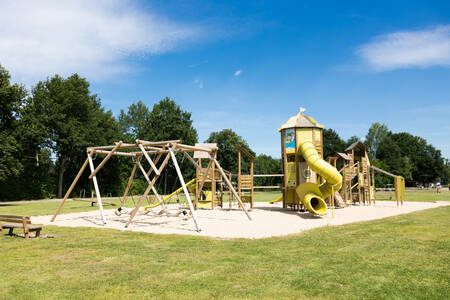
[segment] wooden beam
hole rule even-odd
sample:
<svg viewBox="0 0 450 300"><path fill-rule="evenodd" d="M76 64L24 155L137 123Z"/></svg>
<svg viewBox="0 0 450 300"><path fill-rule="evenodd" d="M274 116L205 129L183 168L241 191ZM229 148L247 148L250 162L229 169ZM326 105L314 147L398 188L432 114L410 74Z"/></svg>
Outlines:
<svg viewBox="0 0 450 300"><path fill-rule="evenodd" d="M233 194L236 198L239 204L247 216L249 220L253 220L242 202L238 194L227 177L226 176L218 161L217 162L216 158L211 157L211 160L213 160L217 167L219 171L225 180L229 188L232 192Z"/></svg>
<svg viewBox="0 0 450 300"><path fill-rule="evenodd" d="M138 144L139 147L144 155L144 156L149 163L152 169L154 170L155 174L159 176L160 174L158 170L153 162L144 148L142 144Z"/></svg>
<svg viewBox="0 0 450 300"><path fill-rule="evenodd" d="M398 176L391 173L379 168L374 166L369 166L374 170L384 174L395 178L396 177Z"/></svg>
<svg viewBox="0 0 450 300"><path fill-rule="evenodd" d="M130 217L128 221L125 226L126 229L129 226L143 202L145 200L156 181L159 177L159 175L155 174L155 175L142 196L141 197L137 205L133 210L130 215ZM169 153L161 164L158 170L160 174L170 159L170 153Z"/></svg>
<svg viewBox="0 0 450 300"><path fill-rule="evenodd" d="M132 157L136 157L136 153L124 152L117 152L117 151L112 154L115 156L121 156ZM111 151L101 150L92 150L96 152L94 153L101 154L107 154L111 153ZM138 152L139 154L142 152Z"/></svg>
<svg viewBox="0 0 450 300"><path fill-rule="evenodd" d="M207 173L207 172L204 171L203 168L200 167L195 161L187 152L183 152L183 154L197 169L204 174L204 176L208 177L208 179L211 179Z"/></svg>
<svg viewBox="0 0 450 300"><path fill-rule="evenodd" d="M239 152L241 152L250 159L254 159L254 156L251 154L244 148L240 146L237 147L237 148Z"/></svg>
<svg viewBox="0 0 450 300"><path fill-rule="evenodd" d="M255 208L254 207L254 175L254 164L253 157L251 157L251 165L250 169L251 177L251 209Z"/></svg>
<svg viewBox="0 0 450 300"><path fill-rule="evenodd" d="M124 193L120 206L121 207L123 207L125 204L126 198L128 194L130 188L134 178L135 173L137 168L138 162L140 160L137 160L134 165L130 176Z"/></svg>
<svg viewBox="0 0 450 300"><path fill-rule="evenodd" d="M211 153L209 152L215 151L217 150L217 146L216 148L204 148L192 146L181 144L177 144L177 148L179 149L188 150L192 152L193 151L199 151L206 152Z"/></svg>
<svg viewBox="0 0 450 300"><path fill-rule="evenodd" d="M156 190L153 184L151 188L151 189L153 193L154 193L164 212L167 212L167 210L163 201L159 194ZM149 184L151 184L151 181L147 174L147 173L144 169L141 163L139 161L138 163L139 167L144 177ZM167 216L169 216L168 213Z"/></svg>
<svg viewBox="0 0 450 300"><path fill-rule="evenodd" d="M121 146L122 142L123 141L119 141L116 145L110 152L97 167L92 173L89 177L89 179L92 179L106 163L111 157L117 149Z"/></svg>
<svg viewBox="0 0 450 300"><path fill-rule="evenodd" d="M177 140L159 141L155 142L142 140L137 139L136 142L136 143L146 145L162 145L173 144L177 143L178 144L182 142L181 140Z"/></svg>
<svg viewBox="0 0 450 300"><path fill-rule="evenodd" d="M201 230L198 223L197 216L190 198L189 192L186 186L179 166L175 156L171 148L169 148L170 155L172 159L174 165L181 184L187 201L196 227L197 232L200 232ZM174 147L175 148L176 144Z"/></svg>
<svg viewBox="0 0 450 300"><path fill-rule="evenodd" d="M92 179L97 198L97 203L99 207L100 211L100 213L103 224L104 226L106 223L106 219L104 215L103 207L99 189L96 176L94 175ZM95 171L92 158L91 155L92 155L92 151L88 156L89 164L91 172L92 173Z"/></svg>
<svg viewBox="0 0 450 300"><path fill-rule="evenodd" d="M159 161L163 154L163 152L162 152L158 153L158 154L154 162L155 164L156 165ZM153 168L149 168L151 169L146 173L148 177L149 176L150 176L153 171Z"/></svg>
<svg viewBox="0 0 450 300"><path fill-rule="evenodd" d="M197 181L198 184L197 193L195 201L195 205L197 205L198 201L201 196L201 190L202 190L207 177L209 178L209 175L205 176L204 175L201 181ZM210 160L207 166L206 171L208 174L211 167L212 161Z"/></svg>
<svg viewBox="0 0 450 300"><path fill-rule="evenodd" d="M78 181L80 177L84 171L89 161L88 162L88 158L87 157L83 164L76 176L71 185L67 191L63 199L60 203L51 220L53 223L56 217L59 213L62 207L72 191Z"/></svg>

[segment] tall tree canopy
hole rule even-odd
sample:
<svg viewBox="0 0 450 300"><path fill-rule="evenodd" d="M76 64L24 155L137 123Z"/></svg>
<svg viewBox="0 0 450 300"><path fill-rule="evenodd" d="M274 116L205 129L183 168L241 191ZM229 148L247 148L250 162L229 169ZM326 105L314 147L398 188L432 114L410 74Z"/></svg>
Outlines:
<svg viewBox="0 0 450 300"><path fill-rule="evenodd" d="M381 142L377 151L377 158L385 162L391 170L404 176L409 185L416 183L427 183L434 182L440 179L445 179L446 173L445 163L440 151L436 149L431 145L427 144L426 140L420 137L403 132L404 133L389 133Z"/></svg>
<svg viewBox="0 0 450 300"><path fill-rule="evenodd" d="M371 126L368 131L367 136L366 134L365 144L368 148L369 155L370 155L372 159L376 158L377 156L377 150L381 142L389 133L389 131L386 125L376 122L371 125Z"/></svg>
<svg viewBox="0 0 450 300"><path fill-rule="evenodd" d="M25 102L25 98L27 95L25 88L20 85L10 83L10 73L0 65L0 150L0 182L5 180L10 176L17 176L23 169L23 165L21 159L21 154L22 148L20 144L20 136L17 130L19 123L18 119L19 119L21 108Z"/></svg>
<svg viewBox="0 0 450 300"><path fill-rule="evenodd" d="M120 114L118 118L120 129L123 136L123 141L130 143L134 143L136 139L143 139L141 140L151 139L150 132L148 132L149 127L148 126L150 118L150 112L148 108L142 101L138 101L138 102L129 106L127 111L121 110Z"/></svg>
<svg viewBox="0 0 450 300"><path fill-rule="evenodd" d="M346 143L340 137L337 132L332 129L324 129L323 133L323 137L324 141L323 140L324 155L323 153L324 158L331 157L329 156L333 156L338 152L343 152L345 149Z"/></svg>
<svg viewBox="0 0 450 300"><path fill-rule="evenodd" d="M247 150L250 154L255 155L255 154L250 148L247 142L240 136L231 129L225 129L218 132L212 132L209 137L206 141L208 143L217 143L218 148L218 152L217 157L222 167L231 172L235 174L238 170L238 146L240 146ZM242 164L243 170L247 170L249 165L247 160L243 159Z"/></svg>
<svg viewBox="0 0 450 300"><path fill-rule="evenodd" d="M118 126L111 112L104 112L96 95L91 94L87 80L75 74L67 78L63 78L57 75L45 81L41 81L33 88L32 92L33 102L35 109L40 111L43 122L48 131L48 145L57 156L58 178L58 197L62 197L65 170L69 168L73 171L80 166L85 156L84 149L89 146L93 145L110 144L118 138Z"/></svg>
<svg viewBox="0 0 450 300"><path fill-rule="evenodd" d="M352 135L354 136L351 136L346 142L345 147L346 149L348 147L354 143L359 141L360 140L358 136Z"/></svg>

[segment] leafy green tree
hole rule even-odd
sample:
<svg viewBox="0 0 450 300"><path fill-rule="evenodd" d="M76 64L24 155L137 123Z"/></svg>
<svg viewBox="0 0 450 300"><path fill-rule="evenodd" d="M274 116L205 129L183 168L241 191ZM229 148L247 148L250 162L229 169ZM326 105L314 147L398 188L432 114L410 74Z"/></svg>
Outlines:
<svg viewBox="0 0 450 300"><path fill-rule="evenodd" d="M370 155L372 159L377 157L377 150L381 142L389 133L389 131L386 125L375 122L370 127L366 136L365 144L368 148L369 155Z"/></svg>
<svg viewBox="0 0 450 300"><path fill-rule="evenodd" d="M0 65L0 149L0 181L4 181L10 176L18 176L23 169L23 165L21 161L22 148L18 140L20 137L16 131L21 108L24 104L27 93L23 86L16 84L11 84L9 72Z"/></svg>
<svg viewBox="0 0 450 300"><path fill-rule="evenodd" d="M62 197L64 182L65 170L70 171L68 175L72 179L85 157L84 149L91 145L111 144L118 136L118 127L115 120L110 112L104 112L96 95L91 94L88 81L75 74L67 78L63 78L57 75L45 81L40 82L32 89L33 104L41 113L48 131L48 139L47 144L56 155L57 159L56 165L58 169L58 197ZM108 162L109 167L115 163ZM109 181L115 177L108 176Z"/></svg>
<svg viewBox="0 0 450 300"><path fill-rule="evenodd" d="M248 143L240 136L231 129L225 129L218 132L212 132L209 137L206 141L208 143L217 143L218 151L217 158L223 168L235 174L238 170L238 146L240 146L247 150L250 154L255 155L255 154L249 147ZM247 160L243 159L242 164L243 171L248 172L249 166L250 165Z"/></svg>
<svg viewBox="0 0 450 300"><path fill-rule="evenodd" d="M351 136L346 142L345 148L349 147L352 144L359 141L360 140L359 137L354 135L355 136Z"/></svg>
<svg viewBox="0 0 450 300"><path fill-rule="evenodd" d="M185 144L194 145L198 139L196 130L193 126L190 112L184 110L172 100L167 97L153 105L151 112L144 103L140 101L128 107L127 111L121 111L119 118L119 122L122 134L126 140L133 143L137 139L152 141L175 140L181 140ZM165 193L169 192L180 185L173 163L170 160L158 182L156 188ZM185 160L183 155L177 154L177 158L183 173L185 179L192 178L195 174L195 169L190 162ZM136 191L145 188L146 184L143 178L138 173L136 187L131 191ZM122 168L122 173L126 176L131 171L132 165L129 164ZM122 185L127 184L122 181Z"/></svg>
<svg viewBox="0 0 450 300"><path fill-rule="evenodd" d="M168 97L166 97L158 103L154 105L149 115L149 119L147 124L146 131L150 139L155 141L168 140L181 139L183 143L191 145L196 143L198 139L197 131L193 126L190 112L182 110L181 107Z"/></svg>
<svg viewBox="0 0 450 300"><path fill-rule="evenodd" d="M390 172L404 177L406 181L411 181L413 177L412 176L413 165L410 158L408 156L404 156L400 147L395 141L392 137L392 134L389 134L383 138L378 147L378 156L380 160L384 162L386 166L385 170Z"/></svg>
<svg viewBox="0 0 450 300"><path fill-rule="evenodd" d="M268 155L262 154L256 156L254 160L254 174L282 174L281 159L276 159ZM262 177L253 179L256 186L273 186L281 184L282 177Z"/></svg>
<svg viewBox="0 0 450 300"><path fill-rule="evenodd" d="M331 157L329 156L333 156L338 152L343 152L345 149L346 143L340 137L337 132L332 129L324 129L323 134L323 138L324 158Z"/></svg>
<svg viewBox="0 0 450 300"><path fill-rule="evenodd" d="M123 135L123 141L130 143L134 143L136 139L150 139L152 138L148 135L152 133L147 132L150 118L150 112L148 108L141 100L136 103L129 106L127 111L121 110L118 120L119 122L120 130Z"/></svg>

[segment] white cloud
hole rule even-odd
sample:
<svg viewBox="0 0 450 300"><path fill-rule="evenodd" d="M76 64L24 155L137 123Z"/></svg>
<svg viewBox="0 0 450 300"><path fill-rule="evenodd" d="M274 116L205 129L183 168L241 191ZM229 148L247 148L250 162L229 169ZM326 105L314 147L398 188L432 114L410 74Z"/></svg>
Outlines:
<svg viewBox="0 0 450 300"><path fill-rule="evenodd" d="M234 74L235 76L239 76L242 72L242 70L238 70L234 72Z"/></svg>
<svg viewBox="0 0 450 300"><path fill-rule="evenodd" d="M203 81L200 79L195 79L194 82L195 86L196 84L201 90L203 87Z"/></svg>
<svg viewBox="0 0 450 300"><path fill-rule="evenodd" d="M368 65L375 71L385 71L403 68L424 68L434 66L450 66L450 24L443 26L438 26L431 29L412 31L400 31L376 37L370 42L360 47L357 52Z"/></svg>
<svg viewBox="0 0 450 300"><path fill-rule="evenodd" d="M22 0L0 1L0 63L11 72L13 76L26 81L39 80L57 73L65 75L75 72L93 79L103 79L119 72L130 71L130 58L159 54L169 51L183 42L199 39L202 29L197 26L177 23L154 13L145 12L129 0L100 0L96 1L82 0L78 1L70 0L61 1L55 0L26 1Z"/></svg>

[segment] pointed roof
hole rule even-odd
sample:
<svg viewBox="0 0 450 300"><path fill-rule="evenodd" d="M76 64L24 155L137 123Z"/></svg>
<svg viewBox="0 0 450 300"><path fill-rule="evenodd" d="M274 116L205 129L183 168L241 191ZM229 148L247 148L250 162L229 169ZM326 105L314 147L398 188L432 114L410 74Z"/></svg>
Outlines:
<svg viewBox="0 0 450 300"><path fill-rule="evenodd" d="M212 149L217 149L217 143L197 143L196 142L195 147L201 148ZM209 153L201 151L194 151L194 158L210 158L210 157Z"/></svg>
<svg viewBox="0 0 450 300"><path fill-rule="evenodd" d="M349 155L348 157L348 155L344 153L339 153L338 151L337 155L344 159L350 161L351 159Z"/></svg>
<svg viewBox="0 0 450 300"><path fill-rule="evenodd" d="M345 150L345 151L349 151L356 147L357 147L362 150L367 151L367 146L363 143L360 141L358 141L352 144L346 149Z"/></svg>
<svg viewBox="0 0 450 300"><path fill-rule="evenodd" d="M280 131L284 129L291 128L305 127L308 128L324 128L324 125L320 124L313 118L309 116L304 115L303 112L307 109L303 108L300 108L300 110L298 114L292 117L284 124L278 129Z"/></svg>

